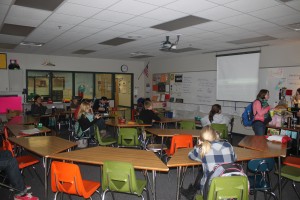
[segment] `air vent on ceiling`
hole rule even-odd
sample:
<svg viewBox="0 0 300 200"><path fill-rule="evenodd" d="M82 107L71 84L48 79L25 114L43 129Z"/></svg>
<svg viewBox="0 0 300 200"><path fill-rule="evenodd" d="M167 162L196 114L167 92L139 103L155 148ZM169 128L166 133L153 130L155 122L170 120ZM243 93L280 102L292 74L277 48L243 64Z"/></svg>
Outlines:
<svg viewBox="0 0 300 200"><path fill-rule="evenodd" d="M116 37L118 38L114 38L100 43L99 44L105 45L116 46L124 44L129 42L136 41L133 39L124 38Z"/></svg>
<svg viewBox="0 0 300 200"><path fill-rule="evenodd" d="M300 22L298 23L290 24L286 26L288 28L296 31L300 31Z"/></svg>

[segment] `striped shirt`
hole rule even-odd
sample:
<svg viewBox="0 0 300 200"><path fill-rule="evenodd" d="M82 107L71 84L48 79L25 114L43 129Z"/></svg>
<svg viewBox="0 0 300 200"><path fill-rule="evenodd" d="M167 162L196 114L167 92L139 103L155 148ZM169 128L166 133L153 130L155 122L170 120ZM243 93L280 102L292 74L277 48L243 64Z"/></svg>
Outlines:
<svg viewBox="0 0 300 200"><path fill-rule="evenodd" d="M211 142L211 148L209 152L202 158L200 157L201 147L197 146L195 146L193 150L188 154L189 158L196 161L202 162L203 170L203 176L200 183L200 190L202 195L203 193L204 185L207 179L208 174L213 170L215 166L224 163L230 163L235 162L237 158L232 146L230 143L224 140L218 140L220 141L215 141Z"/></svg>

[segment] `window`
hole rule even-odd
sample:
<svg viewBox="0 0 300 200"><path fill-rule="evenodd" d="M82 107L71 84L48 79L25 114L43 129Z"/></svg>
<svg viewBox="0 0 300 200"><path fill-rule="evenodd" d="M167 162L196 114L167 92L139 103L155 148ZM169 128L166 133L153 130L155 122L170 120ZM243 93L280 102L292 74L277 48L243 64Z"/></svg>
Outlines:
<svg viewBox="0 0 300 200"><path fill-rule="evenodd" d="M93 79L93 73L75 73L75 96L78 96L85 99L93 99Z"/></svg>
<svg viewBox="0 0 300 200"><path fill-rule="evenodd" d="M102 98L100 97L105 96L109 99L112 99L112 74L96 74L95 77L95 94L96 98Z"/></svg>

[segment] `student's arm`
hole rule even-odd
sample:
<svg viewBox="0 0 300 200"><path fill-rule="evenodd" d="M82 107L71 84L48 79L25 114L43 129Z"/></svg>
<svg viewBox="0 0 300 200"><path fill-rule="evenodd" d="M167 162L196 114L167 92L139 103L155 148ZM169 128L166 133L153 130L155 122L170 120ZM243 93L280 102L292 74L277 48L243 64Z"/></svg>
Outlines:
<svg viewBox="0 0 300 200"><path fill-rule="evenodd" d="M200 148L197 146L195 146L193 150L189 152L188 157L192 160L199 161L197 162L202 162L202 160L200 156Z"/></svg>
<svg viewBox="0 0 300 200"><path fill-rule="evenodd" d="M93 121L89 121L89 119L83 115L81 115L81 116L78 120L78 122L80 126L82 131L85 131L86 130L94 124L95 124L98 119L96 117Z"/></svg>
<svg viewBox="0 0 300 200"><path fill-rule="evenodd" d="M154 119L156 121L160 121L161 119L159 116L152 111L152 116L153 114L152 119Z"/></svg>

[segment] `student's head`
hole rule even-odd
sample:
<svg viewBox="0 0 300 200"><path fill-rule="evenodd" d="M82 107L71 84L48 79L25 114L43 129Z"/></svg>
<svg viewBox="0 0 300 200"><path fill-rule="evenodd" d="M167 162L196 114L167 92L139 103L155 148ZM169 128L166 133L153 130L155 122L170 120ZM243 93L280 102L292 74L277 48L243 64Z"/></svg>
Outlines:
<svg viewBox="0 0 300 200"><path fill-rule="evenodd" d="M41 103L42 101L41 96L40 95L36 95L34 98L34 101L38 103Z"/></svg>
<svg viewBox="0 0 300 200"><path fill-rule="evenodd" d="M152 102L150 101L145 101L144 104L145 109L151 110L152 108Z"/></svg>
<svg viewBox="0 0 300 200"><path fill-rule="evenodd" d="M259 93L257 95L257 99L268 100L269 98L269 91L265 89L261 89Z"/></svg>
<svg viewBox="0 0 300 200"><path fill-rule="evenodd" d="M103 105L104 104L108 102L108 98L104 96L103 95L100 99L100 101Z"/></svg>
<svg viewBox="0 0 300 200"><path fill-rule="evenodd" d="M90 113L91 107L91 106L90 102L84 101L80 104L80 105L77 117L78 117L78 119L80 118L82 114L86 115L89 111Z"/></svg>
<svg viewBox="0 0 300 200"><path fill-rule="evenodd" d="M201 129L200 134L199 140L202 145L201 151L200 155L202 159L210 150L211 148L211 142L219 139L219 136L217 132L210 126L205 126L205 127Z"/></svg>
<svg viewBox="0 0 300 200"><path fill-rule="evenodd" d="M212 122L213 120L214 115L217 114L221 113L221 105L217 104L214 104L212 107L210 112L209 113L209 121Z"/></svg>
<svg viewBox="0 0 300 200"><path fill-rule="evenodd" d="M296 95L300 95L300 89L299 87L296 91Z"/></svg>

